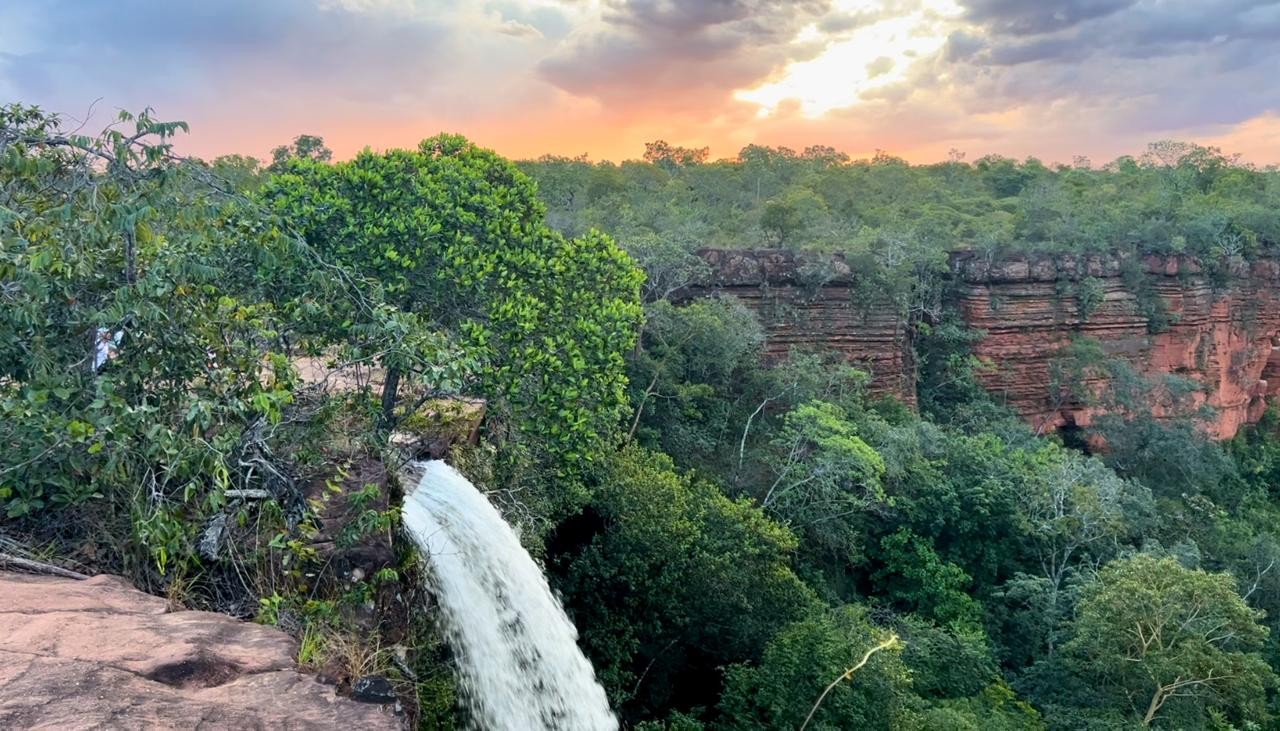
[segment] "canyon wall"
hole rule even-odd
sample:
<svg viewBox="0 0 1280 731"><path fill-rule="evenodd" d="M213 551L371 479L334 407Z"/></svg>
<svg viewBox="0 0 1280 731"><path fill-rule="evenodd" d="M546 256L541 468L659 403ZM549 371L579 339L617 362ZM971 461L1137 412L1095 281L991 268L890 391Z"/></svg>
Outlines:
<svg viewBox="0 0 1280 731"><path fill-rule="evenodd" d="M964 252L951 256L950 281L942 307L958 312L969 327L983 332L972 351L989 366L978 376L986 389L1039 430L1088 425L1096 414L1078 400L1053 390L1053 364L1061 359L1063 348L1079 337L1095 340L1106 355L1123 358L1146 377L1174 374L1196 381L1201 389L1190 397L1217 412L1206 428L1215 438L1231 438L1242 424L1256 421L1280 388L1280 262L1265 260L1235 267L1226 275L1210 276L1196 261L1183 257L1147 257L1133 262L1107 256L1013 257L995 260ZM691 297L719 293L736 297L758 313L768 332L768 353L775 357L796 346L830 348L872 374L871 390L915 403L914 324L880 292L862 282L838 255L818 265L789 251L702 251L712 273L708 281L688 290ZM1106 381L1083 384L1096 392ZM1158 416L1162 404L1152 404Z"/></svg>
<svg viewBox="0 0 1280 731"><path fill-rule="evenodd" d="M709 249L699 252L710 268L710 280L682 290L680 298L692 298L719 294L735 297L756 313L766 329L766 358L777 359L795 348L824 348L835 352L869 372L871 393L892 395L909 404L915 404L915 364L909 323L897 314L897 309L887 299L863 291L852 271L841 256L821 259L820 266L806 267L806 261L791 251L779 250L744 251Z"/></svg>

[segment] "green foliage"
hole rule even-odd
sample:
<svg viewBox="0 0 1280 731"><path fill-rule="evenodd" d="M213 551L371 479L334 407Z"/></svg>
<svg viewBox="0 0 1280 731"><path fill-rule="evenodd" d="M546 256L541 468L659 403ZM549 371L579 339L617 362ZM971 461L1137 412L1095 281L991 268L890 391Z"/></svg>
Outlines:
<svg viewBox="0 0 1280 731"><path fill-rule="evenodd" d="M726 729L799 728L826 686L860 661L864 653L883 641L885 633L868 622L865 610L855 606L844 606L800 620L782 630L768 646L758 666L735 666L727 670L726 687L720 707L722 718L719 726ZM852 678L837 685L824 701L808 728L818 729L841 729L845 728L892 729L903 708L904 696L910 684L909 674L896 652L890 651L875 654Z"/></svg>
<svg viewBox="0 0 1280 731"><path fill-rule="evenodd" d="M1226 447L1242 477L1250 486L1266 491L1271 498L1280 500L1280 438L1280 410L1269 408L1256 426L1241 431Z"/></svg>
<svg viewBox="0 0 1280 731"><path fill-rule="evenodd" d="M1128 257L1122 263L1121 273L1126 289L1135 295L1138 311L1146 321L1147 330L1152 333L1166 332L1174 322L1173 316L1169 313L1164 299L1154 287L1142 260L1136 257Z"/></svg>
<svg viewBox="0 0 1280 731"><path fill-rule="evenodd" d="M730 500L709 483L677 471L668 457L631 446L602 463L588 511L552 537L549 558L567 605L581 631L581 641L615 705L627 718L661 717L661 708L684 710L713 704L718 694L716 667L757 659L776 630L815 606L817 600L788 567L796 539L747 502Z"/></svg>
<svg viewBox="0 0 1280 731"><path fill-rule="evenodd" d="M1013 690L1003 683L995 683L973 697L947 699L910 714L900 724L900 728L924 731L1039 731L1046 728L1040 715L1032 705L1023 700L1018 699Z"/></svg>
<svg viewBox="0 0 1280 731"><path fill-rule="evenodd" d="M1069 671L1088 681L1096 700L1130 708L1131 717L1147 726L1153 723L1171 727L1204 727L1209 709L1221 711L1236 725L1248 722L1261 724L1267 720L1266 690L1275 684L1275 675L1258 653L1268 633L1258 622L1259 615L1238 596L1232 576L1186 569L1172 559L1140 555L1112 563L1100 573L1097 584L1086 590L1073 625L1074 637L1063 646L1062 661Z"/></svg>
<svg viewBox="0 0 1280 731"><path fill-rule="evenodd" d="M475 387L479 394L509 406L518 432L540 440L567 465L586 460L621 415L626 382L621 354L631 346L641 313L639 303L640 272L610 239L594 231L573 240L547 229L534 183L502 158L455 135L426 139L415 149L376 153L366 150L350 161L331 165L307 159L291 159L263 190L264 198L331 258L381 282L399 307L456 336L465 351L484 365L477 369ZM388 416L395 399L395 377L389 375L383 411ZM395 373L404 365L388 358L384 363Z"/></svg>
<svg viewBox="0 0 1280 731"><path fill-rule="evenodd" d="M197 606L248 612L261 596L287 595L305 583L314 558L303 483L327 470L330 419L343 418L340 400L301 385L290 361L299 352L326 352L343 361L385 352L438 375L443 386L456 386L471 363L442 335L426 330L420 318L385 305L382 288L326 261L267 211L237 192L253 188L257 165L248 159L222 159L211 166L173 155L171 137L186 126L122 112L119 124L95 138L63 133L58 119L31 108L13 106L0 109L0 334L0 502L7 528L86 556L98 569L127 575L141 586ZM361 443L368 425L356 416L342 425L347 450ZM354 531L389 528L389 514L374 514ZM230 184L217 174L230 168L244 175Z"/></svg>
<svg viewBox="0 0 1280 731"><path fill-rule="evenodd" d="M239 479L236 458L246 429L258 422L278 423L296 385L288 364L274 348L280 327L272 304L221 286L230 270L279 248L273 238L246 236L246 213L235 200L213 196L191 170L170 161L170 138L186 125L121 114L136 130L130 135L112 129L97 138L59 136L59 121L32 108L0 108L0 265L5 303L0 314L0 440L6 455L0 473L0 497L9 518L27 518L104 499L131 516L135 531L120 549L145 548L161 575L191 559L194 519L222 506L221 492ZM94 364L98 340L109 340L116 357Z"/></svg>
<svg viewBox="0 0 1280 731"><path fill-rule="evenodd" d="M972 346L983 338L984 332L970 329L954 313L950 313L939 322L932 324L922 322L917 327L916 353L918 374L916 391L921 411L937 422L956 423L965 417L976 421L991 420L994 406L988 393L978 381L977 376L990 369L990 364L983 362L972 354Z"/></svg>
<svg viewBox="0 0 1280 731"><path fill-rule="evenodd" d="M771 446L773 457L770 464L776 476L759 499L761 506L776 515L817 544L818 550L837 556L851 556L860 551L861 538L856 531L839 530L855 523L849 518L886 500L882 484L885 466L881 456L857 435L855 427L840 407L821 401L811 401L800 405L786 414L781 430Z"/></svg>
<svg viewBox="0 0 1280 731"><path fill-rule="evenodd" d="M1212 261L1255 257L1280 244L1280 190L1275 169L1257 169L1215 149L1182 143L1155 143L1140 157L1122 157L1104 166L1046 165L1032 157L1023 162L991 155L970 164L961 160L913 166L887 155L854 161L830 148L814 145L803 152L754 145L744 148L735 159L707 162L705 150L683 149L660 141L646 145L645 162L592 163L583 158L545 158L520 165L543 186L555 225L576 233L595 226L616 235L623 244L643 233L662 235L698 227L696 246L751 248L784 241L788 247L849 250L852 240L886 237L914 240L933 252L969 248L992 252L1011 247L1056 252L1184 253Z"/></svg>
<svg viewBox="0 0 1280 731"><path fill-rule="evenodd" d="M880 549L880 559L884 567L873 576L883 595L897 605L940 623L969 628L980 626L982 608L967 592L972 580L960 567L942 560L927 540L915 535L905 528L882 539Z"/></svg>
<svg viewBox="0 0 1280 731"><path fill-rule="evenodd" d="M736 408L722 396L758 370L764 334L757 320L737 299L711 298L676 307L663 300L648 307L640 347L628 361L631 401L635 410L631 434L662 448L668 454L683 456L686 465L714 459L737 422Z"/></svg>
<svg viewBox="0 0 1280 731"><path fill-rule="evenodd" d="M942 627L915 616L905 619L899 628L904 644L901 658L911 673L913 691L924 698L965 698L980 694L992 684L1000 681L998 669L989 641L984 632L975 628L958 625Z"/></svg>
<svg viewBox="0 0 1280 731"><path fill-rule="evenodd" d="M672 145L663 140L646 143L644 157L645 161L659 166L670 171L683 166L696 165L706 162L709 154L708 148L688 148Z"/></svg>
<svg viewBox="0 0 1280 731"><path fill-rule="evenodd" d="M329 162L332 158L332 151L326 147L322 138L317 136L304 134L296 137L291 144L278 146L272 149L272 161L267 171L278 172L284 169L291 160L307 160L319 162Z"/></svg>
<svg viewBox="0 0 1280 731"><path fill-rule="evenodd" d="M826 205L820 196L808 189L792 186L776 197L766 202L760 211L760 227L773 243L783 246L788 245L809 228L815 225L826 213Z"/></svg>
<svg viewBox="0 0 1280 731"><path fill-rule="evenodd" d="M1077 312L1079 319L1083 322L1087 322L1097 310L1104 300L1105 293L1101 281L1093 277L1085 277L1076 283L1074 293L1077 305Z"/></svg>

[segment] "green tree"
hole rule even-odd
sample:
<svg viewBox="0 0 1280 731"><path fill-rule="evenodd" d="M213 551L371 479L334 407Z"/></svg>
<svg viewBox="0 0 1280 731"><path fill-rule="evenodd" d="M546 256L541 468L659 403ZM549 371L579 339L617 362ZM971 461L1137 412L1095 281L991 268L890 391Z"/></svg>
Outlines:
<svg viewBox="0 0 1280 731"><path fill-rule="evenodd" d="M857 435L857 430L840 407L826 402L816 401L800 405L786 415L783 427L772 445L774 479L759 496L760 504L816 543L823 554L847 558L859 552L862 536L853 527L858 525L854 516L883 502L885 497L882 483L885 467L882 457Z"/></svg>
<svg viewBox="0 0 1280 731"><path fill-rule="evenodd" d="M789 246L808 229L827 214L827 205L819 195L808 189L799 187L793 187L785 190L778 196L764 203L760 215L760 227L772 243L781 246Z"/></svg>
<svg viewBox="0 0 1280 731"><path fill-rule="evenodd" d="M464 349L485 364L476 383L480 394L493 400L497 413L509 408L517 434L533 437L567 465L590 458L594 444L614 428L625 406L623 353L631 347L640 318L639 291L642 274L610 238L596 232L571 240L547 228L533 182L506 160L459 137L446 135L424 140L415 150L363 151L350 161L331 165L309 159L291 159L263 190L264 197L311 241L333 259L381 282L392 302L458 338ZM402 364L388 361L383 398L384 421L393 422Z"/></svg>
<svg viewBox="0 0 1280 731"><path fill-rule="evenodd" d="M706 162L709 156L709 148L689 148L673 145L663 140L645 143L644 161L672 170L682 167L701 164Z"/></svg>
<svg viewBox="0 0 1280 731"><path fill-rule="evenodd" d="M284 169L291 160L306 160L320 162L328 162L332 160L332 151L325 145L322 137L304 134L296 137L291 144L277 146L271 150L272 162L267 168L269 172L278 172Z"/></svg>
<svg viewBox="0 0 1280 731"><path fill-rule="evenodd" d="M567 522L550 541L549 567L581 632L581 641L616 706L628 720L666 716L666 709L686 710L714 705L720 690L719 667L732 663L756 661L777 630L817 606L815 595L794 575L789 563L796 546L794 536L745 500L730 500L713 485L692 475L677 473L670 457L632 446L601 463L593 496L582 517Z"/></svg>
<svg viewBox="0 0 1280 731"><path fill-rule="evenodd" d="M258 189L265 177L263 169L258 159L235 154L219 156L211 161L210 168L215 175L229 184L233 190L243 193L250 193Z"/></svg>
<svg viewBox="0 0 1280 731"><path fill-rule="evenodd" d="M1258 622L1260 615L1239 597L1233 576L1183 568L1176 560L1142 554L1108 564L1082 598L1073 627L1074 637L1061 648L1069 670L1091 685L1096 701L1113 704L1144 726L1203 727L1211 710L1227 714L1233 723L1262 723L1267 720L1266 690L1274 684L1275 676L1258 653L1268 633Z"/></svg>
<svg viewBox="0 0 1280 731"><path fill-rule="evenodd" d="M1040 575L1048 582L1044 626L1055 627L1063 615L1062 593L1068 578L1082 565L1095 565L1106 560L1137 535L1137 530L1154 511L1149 490L1139 484L1122 479L1096 459L1082 457L1064 450L1046 449L1042 451L1047 460L1020 493L1022 513L1027 521L1028 535L1040 567ZM1054 634L1051 630L1046 639L1048 654L1054 651Z"/></svg>
<svg viewBox="0 0 1280 731"><path fill-rule="evenodd" d="M983 607L967 593L972 580L959 566L942 560L928 540L914 534L907 529L901 529L881 540L880 562L884 566L873 575L877 586L886 597L896 605L945 625L954 623L957 627L972 628L980 626Z"/></svg>
<svg viewBox="0 0 1280 731"><path fill-rule="evenodd" d="M828 611L816 613L783 629L767 648L759 665L728 668L724 697L720 705L721 727L728 729L799 728L828 684L859 662L867 651L883 642L888 634L869 623L864 607L847 605ZM833 687L807 727L813 729L895 729L910 695L908 673L896 650L878 652L848 680Z"/></svg>
<svg viewBox="0 0 1280 731"><path fill-rule="evenodd" d="M31 108L12 106L0 109L0 375L0 500L8 517L52 540L78 540L100 549L103 564L152 588L196 565L195 534L207 518L227 506L226 489L261 490L283 502L299 498L292 467L271 453L291 431L284 418L298 387L288 358L289 344L307 338L306 312L292 298L291 285L306 280L322 309L351 321L353 327L325 339L323 345L405 352L416 343L426 348L417 354L437 364L442 387L457 386L464 360L414 318L382 306L377 286L353 287L346 271L324 265L305 244L282 234L270 215L233 193L204 164L174 157L170 141L186 125L121 113L131 132L113 128L96 138L64 133L57 118Z"/></svg>
<svg viewBox="0 0 1280 731"><path fill-rule="evenodd" d="M728 298L706 298L678 308L665 300L650 304L640 344L628 360L633 417L630 435L680 458L685 466L710 463L725 446L726 434L730 440L735 414L729 395L758 368L764 334L758 320L739 300Z"/></svg>

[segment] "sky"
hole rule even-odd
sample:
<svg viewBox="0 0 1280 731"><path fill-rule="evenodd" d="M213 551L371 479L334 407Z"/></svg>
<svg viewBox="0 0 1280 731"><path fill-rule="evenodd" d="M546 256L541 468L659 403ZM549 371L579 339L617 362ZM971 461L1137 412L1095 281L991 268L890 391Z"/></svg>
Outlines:
<svg viewBox="0 0 1280 731"><path fill-rule="evenodd" d="M859 158L883 151L919 162L997 154L1069 163L1082 155L1098 165L1124 154L1140 154L1152 140L1175 139L1213 145L1262 166L1280 161L1280 0L258 0L0 0L0 102L28 102L100 126L121 109L154 108L159 119L188 121L192 131L178 149L204 157L233 153L267 157L271 148L303 133L321 135L341 159L362 148L404 147L439 132L457 132L513 158L587 154L593 159L636 159L650 140L710 149L713 158L734 156L747 144L835 147Z"/></svg>

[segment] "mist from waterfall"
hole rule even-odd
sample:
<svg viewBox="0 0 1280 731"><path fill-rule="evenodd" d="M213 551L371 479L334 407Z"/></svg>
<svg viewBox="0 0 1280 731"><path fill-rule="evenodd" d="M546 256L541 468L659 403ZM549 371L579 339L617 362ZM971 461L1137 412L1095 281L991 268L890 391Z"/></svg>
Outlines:
<svg viewBox="0 0 1280 731"><path fill-rule="evenodd" d="M423 476L404 502L404 525L429 562L428 583L439 604L446 636L457 658L464 700L477 727L498 730L600 731L619 728L591 665L576 645L577 633L541 571L521 545L514 531L480 492L465 477L440 460L416 464Z"/></svg>

